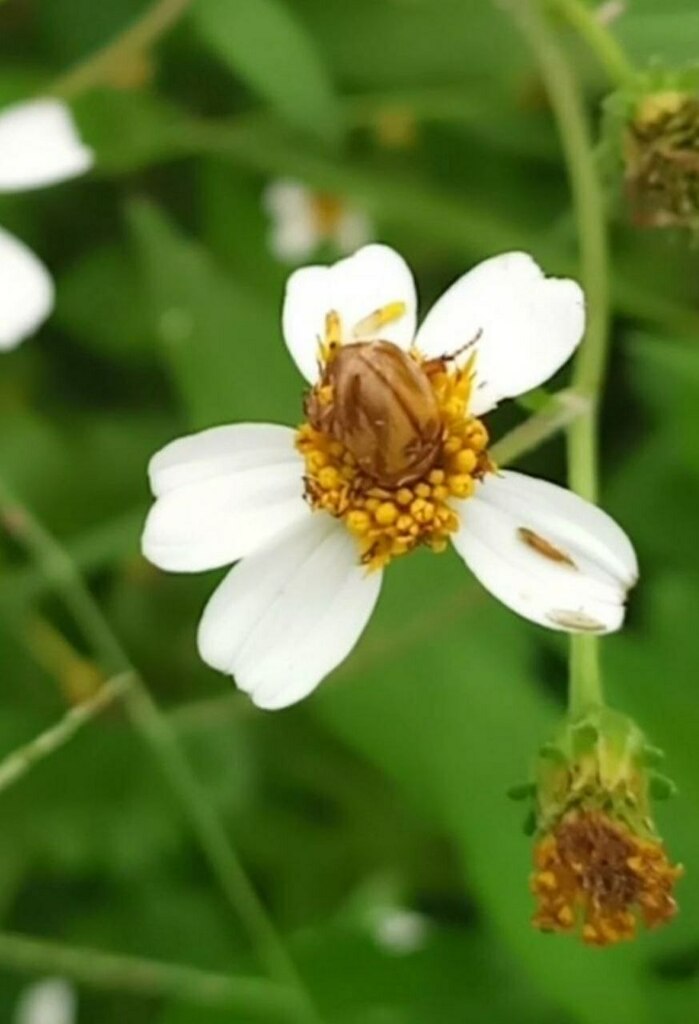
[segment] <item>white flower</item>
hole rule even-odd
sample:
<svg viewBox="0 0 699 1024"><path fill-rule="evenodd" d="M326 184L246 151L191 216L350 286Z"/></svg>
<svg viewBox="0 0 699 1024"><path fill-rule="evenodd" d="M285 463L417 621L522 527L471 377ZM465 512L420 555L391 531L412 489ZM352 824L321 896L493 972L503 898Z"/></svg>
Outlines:
<svg viewBox="0 0 699 1024"><path fill-rule="evenodd" d="M625 0L606 0L598 6L595 11L595 16L601 25L608 26L614 23L626 10L626 4Z"/></svg>
<svg viewBox="0 0 699 1024"><path fill-rule="evenodd" d="M0 114L0 193L32 189L56 183L84 172L92 165L92 153L80 141L68 109L62 102L52 99L39 99L13 105ZM25 245L6 231L0 229L0 350L10 350L36 330L52 309L54 297L53 283L45 267Z"/></svg>
<svg viewBox="0 0 699 1024"><path fill-rule="evenodd" d="M404 956L417 952L426 946L431 929L429 919L423 914L401 907L383 907L376 909L371 916L372 932L376 944L387 953L397 956Z"/></svg>
<svg viewBox="0 0 699 1024"><path fill-rule="evenodd" d="M43 979L28 986L21 994L14 1011L13 1024L74 1024L77 1013L77 998L73 986L66 980L57 977Z"/></svg>
<svg viewBox="0 0 699 1024"><path fill-rule="evenodd" d="M373 233L371 222L365 213L344 203L340 198L323 193L315 192L298 182L284 179L269 184L263 196L264 205L271 219L269 242L272 253L280 260L286 262L298 262L311 257L320 245L327 242L333 244L340 253L350 253L372 239Z"/></svg>
<svg viewBox="0 0 699 1024"><path fill-rule="evenodd" d="M237 563L208 602L199 629L199 651L209 665L232 676L260 708L280 708L304 698L351 651L370 617L379 594L384 565L421 543L440 551L449 539L480 582L512 610L537 623L558 630L606 633L622 626L626 593L638 575L635 554L626 534L608 515L563 488L513 472L495 472L487 454L488 433L478 418L505 400L542 384L568 360L584 333L584 299L577 283L546 278L528 254L508 253L483 262L451 286L416 331L417 302L412 273L397 252L375 244L329 267L315 266L296 271L289 279L283 310L283 331L289 350L312 389L306 401L307 421L298 431L279 425L251 423L217 427L174 441L154 456L148 471L156 500L145 525L142 550L148 559L165 570L195 572ZM396 441L406 429L411 442L402 448Z"/></svg>

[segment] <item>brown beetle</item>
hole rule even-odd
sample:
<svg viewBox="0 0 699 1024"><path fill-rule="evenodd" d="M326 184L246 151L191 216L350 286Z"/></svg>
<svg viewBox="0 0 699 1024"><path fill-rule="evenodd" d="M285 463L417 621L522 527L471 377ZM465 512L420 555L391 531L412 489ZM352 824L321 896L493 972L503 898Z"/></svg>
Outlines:
<svg viewBox="0 0 699 1024"><path fill-rule="evenodd" d="M309 421L313 427L343 443L364 473L383 487L396 488L420 478L433 466L439 454L443 431L438 403L426 373L406 352L387 340L343 345L329 362L319 383L308 396L306 410Z"/></svg>

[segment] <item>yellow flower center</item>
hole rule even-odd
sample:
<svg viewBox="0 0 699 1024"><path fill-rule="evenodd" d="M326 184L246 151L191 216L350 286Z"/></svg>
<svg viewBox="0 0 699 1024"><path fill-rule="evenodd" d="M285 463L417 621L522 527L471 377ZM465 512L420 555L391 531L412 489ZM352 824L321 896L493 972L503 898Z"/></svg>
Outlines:
<svg viewBox="0 0 699 1024"><path fill-rule="evenodd" d="M345 206L342 199L328 193L320 192L314 192L311 196L311 210L315 229L321 238L327 238L332 236L338 228L345 213Z"/></svg>
<svg viewBox="0 0 699 1024"><path fill-rule="evenodd" d="M461 369L448 357L427 361L414 349L407 353L386 342L356 343L349 372L332 375L333 363L342 347L333 340L339 331L337 314L329 313L326 324L326 337L321 346L321 378L306 400L307 420L299 427L296 444L305 461L305 495L312 507L342 520L358 544L361 561L370 569L381 569L393 559L423 545L438 553L446 548L449 536L459 528L459 503L473 495L476 482L494 468L487 452L488 434L482 422L467 413L473 378L473 360ZM373 315L384 323L394 316L398 303ZM392 456L391 476L386 464ZM404 370L410 373L406 389ZM414 403L415 387L421 389Z"/></svg>
<svg viewBox="0 0 699 1024"><path fill-rule="evenodd" d="M535 872L532 879L532 888L539 904L533 923L542 930L564 932L580 928L583 940L588 944L604 946L634 937L638 918L649 928L667 922L677 912L672 890L683 869L670 864L662 844L657 840L636 835L623 823L599 811L573 811L565 815L552 831L539 842L535 851Z"/></svg>

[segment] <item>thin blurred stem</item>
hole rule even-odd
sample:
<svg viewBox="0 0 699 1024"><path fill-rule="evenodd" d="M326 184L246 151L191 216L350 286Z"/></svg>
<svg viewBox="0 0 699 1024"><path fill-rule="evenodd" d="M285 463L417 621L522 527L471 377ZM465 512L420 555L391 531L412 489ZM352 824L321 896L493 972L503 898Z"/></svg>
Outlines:
<svg viewBox="0 0 699 1024"><path fill-rule="evenodd" d="M610 304L608 244L603 192L599 179L582 95L568 59L542 13L539 0L519 0L513 11L535 55L551 101L567 163L580 245L581 278L586 296L588 315L586 337L577 354L573 376L573 390L589 399L588 410L572 422L568 429L568 473L570 488L592 503L598 496L598 445L599 401L604 382L608 355ZM598 638L589 634L571 637L570 658L570 708L603 703Z"/></svg>
<svg viewBox="0 0 699 1024"><path fill-rule="evenodd" d="M147 509L140 505L132 510L101 523L65 542L65 550L71 561L81 573L87 574L133 557ZM0 602L6 603L11 600L17 608L27 607L43 595L48 587L48 580L33 562L8 571L0 578Z"/></svg>
<svg viewBox="0 0 699 1024"><path fill-rule="evenodd" d="M569 714L574 718L579 716L591 708L603 706L605 702L600 665L598 637L582 634L570 635L569 664Z"/></svg>
<svg viewBox="0 0 699 1024"><path fill-rule="evenodd" d="M144 996L177 999L202 1008L227 1010L233 1013L254 1014L256 1019L289 1023L302 1021L295 992L267 980L248 977L239 977L138 958L73 947L10 933L0 933L0 965L22 972L67 976L85 985L103 989L125 991Z"/></svg>
<svg viewBox="0 0 699 1024"><path fill-rule="evenodd" d="M168 720L152 698L142 678L132 665L81 575L61 545L18 498L6 482L0 478L0 520L14 539L24 547L54 586L105 670L111 673L129 673L133 681L123 696L125 707L133 724L150 747L173 791L176 795L214 875L229 904L242 921L270 975L278 981L295 987L307 1008L306 1021L318 1020L296 969L209 801L207 795L193 773Z"/></svg>
<svg viewBox="0 0 699 1024"><path fill-rule="evenodd" d="M70 709L61 720L41 733L28 743L9 754L0 763L0 792L4 790L19 780L44 759L67 744L84 726L127 692L133 681L133 673L127 672L117 676L103 684L95 695Z"/></svg>
<svg viewBox="0 0 699 1024"><path fill-rule="evenodd" d="M64 99L71 99L93 87L107 83L113 73L136 55L141 55L154 45L161 36L175 24L191 4L193 0L157 0L145 14L108 44L57 79L49 89L51 94Z"/></svg>
<svg viewBox="0 0 699 1024"><path fill-rule="evenodd" d="M612 81L620 87L634 82L636 78L636 71L622 48L605 24L600 20L595 11L580 0L548 0L551 8L559 12L580 35L592 50Z"/></svg>
<svg viewBox="0 0 699 1024"><path fill-rule="evenodd" d="M574 421L587 413L590 403L587 397L578 393L573 389L566 389L551 396L541 410L532 415L505 435L491 447L490 453L499 467L513 462L537 448L556 434L570 426Z"/></svg>

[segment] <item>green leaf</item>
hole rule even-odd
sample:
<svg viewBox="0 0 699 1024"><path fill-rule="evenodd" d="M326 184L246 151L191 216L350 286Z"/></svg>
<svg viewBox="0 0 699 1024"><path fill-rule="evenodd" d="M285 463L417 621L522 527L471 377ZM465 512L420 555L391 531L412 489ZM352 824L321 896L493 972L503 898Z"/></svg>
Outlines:
<svg viewBox="0 0 699 1024"><path fill-rule="evenodd" d="M467 81L480 83L495 79L500 90L510 85L523 89L523 76L530 64L525 48L509 17L494 4L476 0L440 0L436 2L387 2L380 0L353 0L343 3L330 3L326 0L295 0L295 6L313 26L337 76L350 89L435 85Z"/></svg>
<svg viewBox="0 0 699 1024"><path fill-rule="evenodd" d="M53 0L50 4L42 5L36 12L39 30L42 40L56 62L66 66L90 54L95 50L107 44L142 14L146 5L144 0L112 0L108 3L95 4L93 0Z"/></svg>
<svg viewBox="0 0 699 1024"><path fill-rule="evenodd" d="M567 1012L570 1020L591 1024L646 1024L649 1020L638 978L637 950L630 946L601 957L572 939L540 935L531 928L532 901L528 888L531 859L530 843L521 835L520 810L505 799L504 792L513 777L525 770L541 739L553 729L554 713L532 674L531 628L469 589L461 562L448 558L414 559L390 574L374 628L377 656L370 660L372 633L343 673L343 683L322 688L315 702L321 716L351 746L385 769L409 801L438 818L460 851L464 871L491 926L524 969L536 989Z"/></svg>
<svg viewBox="0 0 699 1024"><path fill-rule="evenodd" d="M556 1020L552 1006L539 996L493 934L477 925L457 928L426 917L425 933L414 950L402 952L386 947L371 927L354 928L332 924L314 929L297 943L295 950L323 1009L325 1019L344 1024L461 1024L468 1021L487 1021L493 1024L542 1024Z"/></svg>
<svg viewBox="0 0 699 1024"><path fill-rule="evenodd" d="M193 14L203 38L229 68L292 124L326 140L338 140L341 133L339 114L327 69L316 49L314 41L299 20L282 0L199 0L194 9Z"/></svg>
<svg viewBox="0 0 699 1024"><path fill-rule="evenodd" d="M200 427L250 418L292 423L299 414L301 383L281 339L279 315L280 296L260 293L225 274L198 243L185 237L156 207L141 201L130 206L129 219L150 300L153 329L159 341L163 360L182 402L190 426Z"/></svg>
<svg viewBox="0 0 699 1024"><path fill-rule="evenodd" d="M113 359L121 359L140 364L153 360L154 338L146 311L144 290L133 255L115 245L105 245L89 252L74 264L58 281L57 294L56 321L88 348Z"/></svg>
<svg viewBox="0 0 699 1024"><path fill-rule="evenodd" d="M631 57L639 61L669 64L681 62L695 62L697 55L697 40L699 33L699 13L696 9L696 5L692 4L692 8L681 11L664 10L652 13L629 11L627 16L620 18L617 31L622 44L628 49Z"/></svg>
<svg viewBox="0 0 699 1024"><path fill-rule="evenodd" d="M133 172L153 163L172 158L182 152L183 115L166 100L154 93L143 91L120 91L95 89L82 95L73 102L73 109L82 138L96 152L96 174Z"/></svg>

